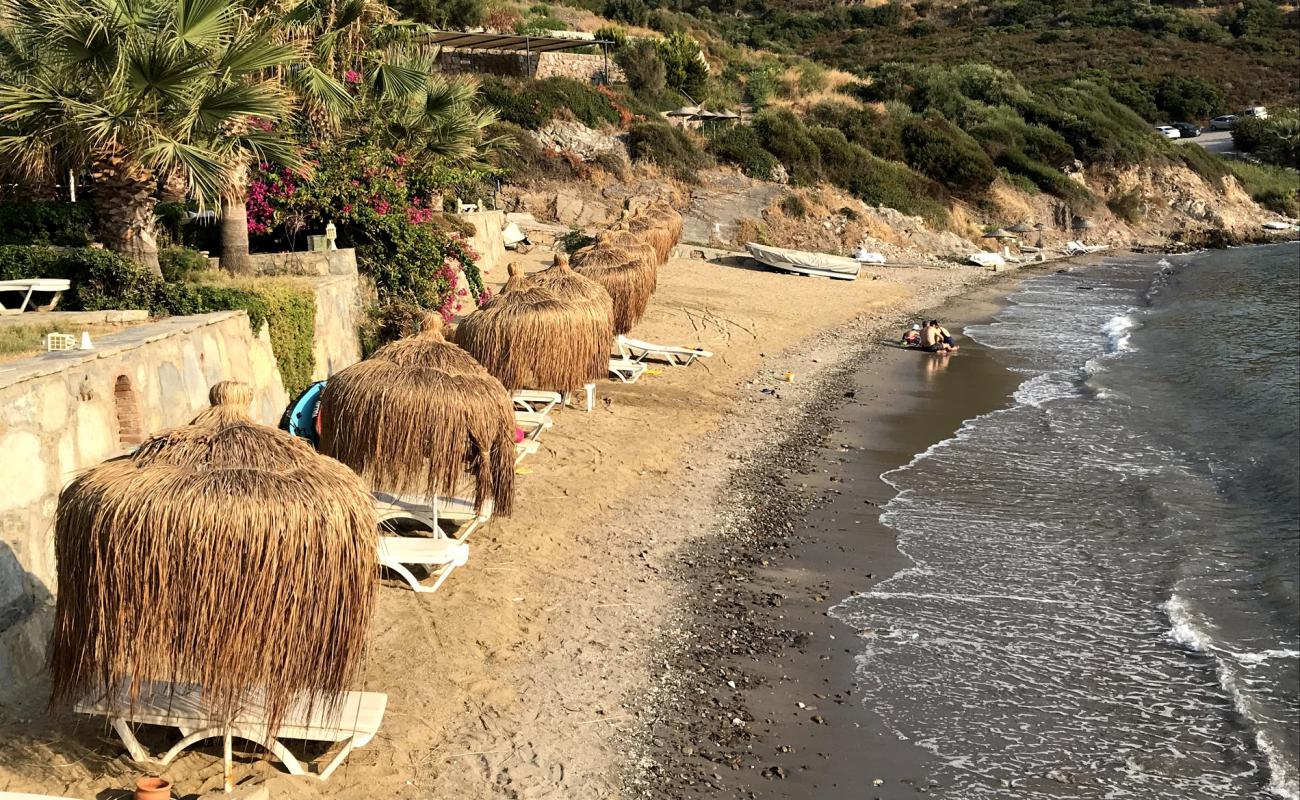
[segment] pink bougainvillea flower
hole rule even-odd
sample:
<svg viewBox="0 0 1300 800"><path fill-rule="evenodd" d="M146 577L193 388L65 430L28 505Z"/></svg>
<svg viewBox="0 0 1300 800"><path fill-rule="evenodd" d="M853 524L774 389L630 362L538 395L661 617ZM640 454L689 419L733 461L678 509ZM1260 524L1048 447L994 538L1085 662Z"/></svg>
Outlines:
<svg viewBox="0 0 1300 800"><path fill-rule="evenodd" d="M361 78L361 75L358 71L349 69L345 74L345 79L348 84L358 84Z"/></svg>

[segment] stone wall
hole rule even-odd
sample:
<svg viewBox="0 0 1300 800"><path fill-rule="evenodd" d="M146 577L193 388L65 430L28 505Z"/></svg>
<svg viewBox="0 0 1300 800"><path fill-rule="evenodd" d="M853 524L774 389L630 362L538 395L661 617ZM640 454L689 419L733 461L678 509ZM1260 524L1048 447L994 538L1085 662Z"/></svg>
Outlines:
<svg viewBox="0 0 1300 800"><path fill-rule="evenodd" d="M354 263L352 275L333 275L315 280L316 304L313 351L313 380L325 380L340 370L361 360L361 349L358 331L362 315L361 285Z"/></svg>
<svg viewBox="0 0 1300 800"><path fill-rule="evenodd" d="M331 251L301 251L252 254L253 270L258 274L271 276L282 275L322 276L331 275L357 275L357 266L354 248L345 248Z"/></svg>
<svg viewBox="0 0 1300 800"><path fill-rule="evenodd" d="M502 233L505 223L504 213L500 209L459 214L454 218L474 226L475 233L468 240L470 244L479 254L478 268L485 275L489 274L505 261L506 255Z"/></svg>
<svg viewBox="0 0 1300 800"><path fill-rule="evenodd" d="M99 339L94 350L49 353L0 366L0 693L35 675L43 668L51 621L55 581L53 518L59 491L75 473L117 455L158 430L186 422L207 403L209 385L224 379L240 379L256 387L253 414L261 422L276 425L288 401L266 330L255 336L243 311L174 318L138 326Z"/></svg>
<svg viewBox="0 0 1300 800"><path fill-rule="evenodd" d="M333 251L289 252L258 254L252 256L256 274L272 276L311 276L316 298L313 355L314 359L313 380L324 380L343 368L362 359L358 330L362 315L362 285L353 248L345 248Z"/></svg>
<svg viewBox="0 0 1300 800"><path fill-rule="evenodd" d="M607 62L602 54L580 54L561 52L547 52L535 56L536 61L533 76L538 79L553 77L565 77L591 83L605 83L626 82L626 78L621 69L614 63L612 57Z"/></svg>
<svg viewBox="0 0 1300 800"><path fill-rule="evenodd" d="M602 54L584 54L561 52L533 53L459 50L445 47L438 55L438 65L443 71L488 74L519 78L570 77L584 82L601 83L626 82L626 77L611 57L607 62Z"/></svg>

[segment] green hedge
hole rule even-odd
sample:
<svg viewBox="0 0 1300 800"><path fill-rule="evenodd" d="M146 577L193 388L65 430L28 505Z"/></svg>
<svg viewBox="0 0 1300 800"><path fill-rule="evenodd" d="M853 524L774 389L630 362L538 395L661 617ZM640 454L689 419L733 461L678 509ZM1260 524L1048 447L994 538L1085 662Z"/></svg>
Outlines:
<svg viewBox="0 0 1300 800"><path fill-rule="evenodd" d="M92 209L87 204L58 201L16 201L0 203L0 245L23 244L37 244L82 247L92 242L91 230L93 215Z"/></svg>
<svg viewBox="0 0 1300 800"><path fill-rule="evenodd" d="M156 316L197 314L229 310L245 310L254 333L267 322L273 350L286 387L293 396L311 384L315 319L315 294L301 285L279 279L261 279L228 286L188 282L167 283L145 268L114 252L91 248L59 248L47 246L4 245L0 247L0 280L35 278L66 278L72 284L59 307L71 310L146 309ZM196 254L171 254L172 260L194 263Z"/></svg>
<svg viewBox="0 0 1300 800"><path fill-rule="evenodd" d="M563 111L588 127L597 128L604 124L617 124L620 114L608 96L586 83L568 78L554 77L541 80L524 82L497 78L485 80L481 85L481 94L486 105L496 108L500 119L535 131L544 126Z"/></svg>

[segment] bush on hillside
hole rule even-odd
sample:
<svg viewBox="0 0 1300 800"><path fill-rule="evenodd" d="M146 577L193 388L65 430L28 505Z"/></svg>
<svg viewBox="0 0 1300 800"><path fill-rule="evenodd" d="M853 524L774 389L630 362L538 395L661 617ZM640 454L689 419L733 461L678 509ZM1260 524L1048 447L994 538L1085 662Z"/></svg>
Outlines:
<svg viewBox="0 0 1300 800"><path fill-rule="evenodd" d="M650 12L653 7L644 0L606 0L601 13L605 18L631 25L645 27L649 22Z"/></svg>
<svg viewBox="0 0 1300 800"><path fill-rule="evenodd" d="M616 52L615 61L622 70L631 89L639 95L657 95L666 88L666 68L655 43L651 40L641 39L629 43Z"/></svg>
<svg viewBox="0 0 1300 800"><path fill-rule="evenodd" d="M1232 130L1233 146L1238 150L1252 154L1270 164L1300 168L1300 115L1292 112L1279 112L1268 118L1245 117L1239 120Z"/></svg>
<svg viewBox="0 0 1300 800"><path fill-rule="evenodd" d="M929 183L903 164L867 155L862 172L857 175L855 194L870 205L893 208L905 214L921 217L937 228L948 222L948 213L944 204L933 197Z"/></svg>
<svg viewBox="0 0 1300 800"><path fill-rule="evenodd" d="M1240 182L1255 202L1275 212L1292 217L1300 217L1300 173L1293 169L1265 164L1256 165L1238 161L1226 162L1228 167Z"/></svg>
<svg viewBox="0 0 1300 800"><path fill-rule="evenodd" d="M1095 204L1095 198L1088 189L1062 172L1030 157L1018 149L1011 148L1004 151L998 156L997 164L1015 175L1023 176L1044 192L1051 194L1075 206L1086 207Z"/></svg>
<svg viewBox="0 0 1300 800"><path fill-rule="evenodd" d="M659 55L665 66L667 85L684 93L693 98L701 98L706 92L709 74L700 45L696 39L686 33L675 31L658 42Z"/></svg>
<svg viewBox="0 0 1300 800"><path fill-rule="evenodd" d="M783 108L765 109L757 115L752 126L764 149L771 153L787 168L793 181L806 184L815 182L823 177L821 156L818 146L808 134L807 128L791 110Z"/></svg>
<svg viewBox="0 0 1300 800"><path fill-rule="evenodd" d="M907 121L902 127L901 140L907 163L960 196L973 199L985 192L997 176L997 171L989 157L970 136L940 116L934 114L924 119L916 118Z"/></svg>
<svg viewBox="0 0 1300 800"><path fill-rule="evenodd" d="M1196 76L1185 76L1169 75L1161 78L1154 86L1153 97L1154 104L1172 120L1206 119L1215 115L1224 105L1226 93L1221 87Z"/></svg>
<svg viewBox="0 0 1300 800"><path fill-rule="evenodd" d="M487 17L486 4L481 0L394 0L390 4L402 17L420 23L438 28L463 30L477 27L483 24Z"/></svg>
<svg viewBox="0 0 1300 800"><path fill-rule="evenodd" d="M481 86L482 97L487 104L496 108L500 119L530 130L538 130L560 114L567 114L588 127L597 128L606 124L616 124L619 120L619 113L609 97L589 84L570 78L554 77L536 81L521 82L497 78L484 81Z"/></svg>
<svg viewBox="0 0 1300 800"><path fill-rule="evenodd" d="M698 180L697 172L710 166L710 159L693 137L680 128L660 122L645 122L633 125L627 136L627 145L629 153L634 160L651 162L679 180L692 183Z"/></svg>
<svg viewBox="0 0 1300 800"><path fill-rule="evenodd" d="M780 162L770 153L764 149L756 133L749 126L731 126L710 131L707 147L719 160L738 165L745 175L758 180L771 180Z"/></svg>

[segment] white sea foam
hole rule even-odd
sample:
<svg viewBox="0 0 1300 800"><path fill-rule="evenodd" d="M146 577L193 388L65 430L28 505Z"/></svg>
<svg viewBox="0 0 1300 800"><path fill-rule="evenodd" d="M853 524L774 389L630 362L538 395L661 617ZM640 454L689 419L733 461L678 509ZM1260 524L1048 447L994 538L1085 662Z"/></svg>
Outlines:
<svg viewBox="0 0 1300 800"><path fill-rule="evenodd" d="M1113 317L1101 328L1107 339L1106 353L1113 353L1128 352L1133 349L1131 345L1131 332L1137 325L1136 320L1132 317L1131 312Z"/></svg>

